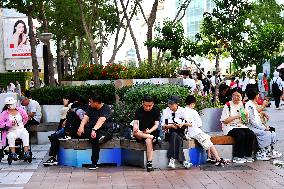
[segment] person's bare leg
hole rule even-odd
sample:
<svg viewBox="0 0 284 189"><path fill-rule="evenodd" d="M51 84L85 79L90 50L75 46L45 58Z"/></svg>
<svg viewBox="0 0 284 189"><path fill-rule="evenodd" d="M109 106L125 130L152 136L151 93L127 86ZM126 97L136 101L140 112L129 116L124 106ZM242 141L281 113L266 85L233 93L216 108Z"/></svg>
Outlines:
<svg viewBox="0 0 284 189"><path fill-rule="evenodd" d="M211 150L211 152L217 161L221 161L219 160L221 159L214 145L212 145L209 150L210 152Z"/></svg>
<svg viewBox="0 0 284 189"><path fill-rule="evenodd" d="M10 147L11 153L15 153L15 147Z"/></svg>
<svg viewBox="0 0 284 189"><path fill-rule="evenodd" d="M29 148L28 146L24 146L24 152L26 152L30 149Z"/></svg>
<svg viewBox="0 0 284 189"><path fill-rule="evenodd" d="M147 161L152 161L153 159L153 140L149 138L146 139L147 154Z"/></svg>
<svg viewBox="0 0 284 189"><path fill-rule="evenodd" d="M155 137L153 135L144 133L140 131L139 131L135 133L134 132L134 136L138 138L139 139L145 138L148 139L152 139Z"/></svg>

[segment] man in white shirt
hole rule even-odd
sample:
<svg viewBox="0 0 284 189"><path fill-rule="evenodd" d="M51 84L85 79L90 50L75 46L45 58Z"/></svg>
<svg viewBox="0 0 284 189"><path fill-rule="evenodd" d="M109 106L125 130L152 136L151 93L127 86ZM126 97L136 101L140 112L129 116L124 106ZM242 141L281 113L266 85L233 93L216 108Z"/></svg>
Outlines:
<svg viewBox="0 0 284 189"><path fill-rule="evenodd" d="M184 114L186 122L185 125L187 125L187 136L188 138L192 138L198 141L201 146L206 150L208 150L208 155L209 159L207 159L211 162L214 162L216 166L223 166L228 163L224 161L224 159L220 157L215 147L211 141L210 139L211 137L207 134L203 132L200 128L202 126L202 122L200 117L197 111L195 109L194 111L196 101L195 97L192 95L188 95L185 101L187 106L184 109ZM212 154L213 156L210 155Z"/></svg>
<svg viewBox="0 0 284 189"><path fill-rule="evenodd" d="M39 124L41 120L42 115L41 108L38 102L34 100L26 98L27 97L20 97L21 105L24 106L28 114L29 118L28 122L27 122L26 126L35 125L39 125Z"/></svg>

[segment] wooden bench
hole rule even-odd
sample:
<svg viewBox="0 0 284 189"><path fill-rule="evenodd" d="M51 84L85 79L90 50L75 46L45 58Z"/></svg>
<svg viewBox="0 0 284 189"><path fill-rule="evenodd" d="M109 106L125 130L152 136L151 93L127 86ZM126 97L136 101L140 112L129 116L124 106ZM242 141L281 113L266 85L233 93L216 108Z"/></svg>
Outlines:
<svg viewBox="0 0 284 189"><path fill-rule="evenodd" d="M57 130L58 124L59 123L41 123L38 125L31 125L28 129L28 130L30 137L30 143L33 144L49 144L50 142L48 138L48 136L49 136Z"/></svg>
<svg viewBox="0 0 284 189"><path fill-rule="evenodd" d="M98 163L101 164L107 163L110 164L116 164L117 166L124 165L129 165L142 167L146 167L147 158L146 157L146 144L136 142L136 140L120 139L116 138L109 141L101 145L100 158ZM68 166L81 167L87 164L91 164L91 144L88 139L72 139L68 140L60 139L60 148L58 156L59 165L64 165ZM206 152L202 149L197 141L193 139L189 140L185 140L183 148L187 160L189 157L196 159L191 163L195 163L195 166L205 162L207 156ZM162 142L161 148L157 145L154 146L154 151L153 168L166 168L168 164L167 151L169 147L169 142ZM216 133L211 133L211 140L214 145L233 145L235 142L233 138L229 136L225 136L220 132ZM232 150L229 152L232 153Z"/></svg>

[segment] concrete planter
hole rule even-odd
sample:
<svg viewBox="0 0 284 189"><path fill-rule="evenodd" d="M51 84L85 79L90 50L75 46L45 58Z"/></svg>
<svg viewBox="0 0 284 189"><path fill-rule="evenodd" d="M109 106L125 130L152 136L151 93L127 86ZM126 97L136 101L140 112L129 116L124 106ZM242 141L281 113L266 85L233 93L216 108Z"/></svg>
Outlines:
<svg viewBox="0 0 284 189"><path fill-rule="evenodd" d="M221 119L222 110L224 109L220 108L206 108L202 110L200 115L202 120L202 130L206 132L217 132L222 131L221 126L220 117Z"/></svg>
<svg viewBox="0 0 284 189"><path fill-rule="evenodd" d="M113 80L87 80L87 82L86 80L84 84L87 85L97 85L106 84L110 84L114 82Z"/></svg>
<svg viewBox="0 0 284 189"><path fill-rule="evenodd" d="M61 81L61 84L64 86L80 86L85 85L85 81Z"/></svg>
<svg viewBox="0 0 284 189"><path fill-rule="evenodd" d="M152 84L158 84L156 85L163 84L176 84L181 85L182 83L182 79L178 78L153 78L149 79L121 79L115 80L115 88L121 88L125 86L131 86L131 85L147 83Z"/></svg>
<svg viewBox="0 0 284 189"><path fill-rule="evenodd" d="M42 105L42 110L43 122L45 123L56 122L60 122L60 115L61 107L62 109L63 105Z"/></svg>

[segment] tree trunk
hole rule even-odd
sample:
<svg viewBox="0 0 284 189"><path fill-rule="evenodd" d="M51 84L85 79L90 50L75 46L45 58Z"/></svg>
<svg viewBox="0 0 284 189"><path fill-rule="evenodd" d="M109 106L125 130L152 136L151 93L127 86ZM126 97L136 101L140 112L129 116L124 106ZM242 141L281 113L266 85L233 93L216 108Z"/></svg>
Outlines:
<svg viewBox="0 0 284 189"><path fill-rule="evenodd" d="M58 79L58 83L61 84L62 78L61 63L61 49L60 44L61 40L57 39L57 52L56 50L57 54L57 65Z"/></svg>
<svg viewBox="0 0 284 189"><path fill-rule="evenodd" d="M216 63L215 67L216 66L215 81L216 86L215 86L214 101L215 103L218 99L219 87L218 77L220 68L219 65L219 64L221 53L221 44L218 44L218 52L216 58Z"/></svg>
<svg viewBox="0 0 284 189"><path fill-rule="evenodd" d="M139 65L142 62L140 54L139 48L136 37L135 36L130 22L131 22L127 14L125 5L124 4L123 0L120 0L121 6L122 6L124 15L127 21L127 25L128 25L131 37L133 41L136 52L136 54L138 61ZM132 10L136 10L137 4L136 2L134 9Z"/></svg>
<svg viewBox="0 0 284 189"><path fill-rule="evenodd" d="M97 52L97 48L92 36L93 36L91 29L91 28L88 27L86 21L84 14L84 10L83 9L81 0L77 0L77 1L79 5L80 13L83 26L85 32L87 37L87 39L91 48L92 56L92 57L94 60L95 64L99 64L98 54Z"/></svg>
<svg viewBox="0 0 284 189"><path fill-rule="evenodd" d="M35 88L39 88L39 67L36 54L36 41L35 36L33 30L33 23L32 18L29 14L28 16L29 33L29 34L31 49L32 62L33 70L33 76L35 87Z"/></svg>
<svg viewBox="0 0 284 189"><path fill-rule="evenodd" d="M48 63L48 72L49 80L48 84L51 86L55 86L54 71L53 60L53 56L51 52L50 45L50 41L47 41L46 46L47 44L47 53L48 59L47 57ZM42 1L42 11L43 21L44 31L45 33L49 33L48 30L48 21L45 14L44 4Z"/></svg>
<svg viewBox="0 0 284 189"><path fill-rule="evenodd" d="M83 54L82 50L83 52L83 39L82 35L79 39L78 55L78 61L77 66L82 65L83 58L82 54Z"/></svg>
<svg viewBox="0 0 284 189"><path fill-rule="evenodd" d="M152 9L150 15L148 19L147 25L148 25L147 37L147 41L152 41L153 35L153 27L156 19L156 15L159 2L159 0L155 0L155 2L153 4ZM148 63L151 64L153 63L153 52L152 47L148 46L147 45L148 55Z"/></svg>
<svg viewBox="0 0 284 189"><path fill-rule="evenodd" d="M53 57L53 56L50 49L50 43L49 40L47 44L48 54L48 69L49 73L48 71L49 77L49 85L51 86L55 86L54 72Z"/></svg>

